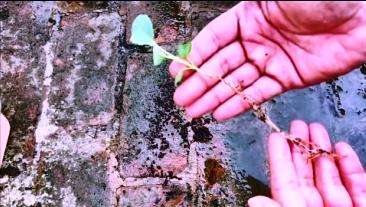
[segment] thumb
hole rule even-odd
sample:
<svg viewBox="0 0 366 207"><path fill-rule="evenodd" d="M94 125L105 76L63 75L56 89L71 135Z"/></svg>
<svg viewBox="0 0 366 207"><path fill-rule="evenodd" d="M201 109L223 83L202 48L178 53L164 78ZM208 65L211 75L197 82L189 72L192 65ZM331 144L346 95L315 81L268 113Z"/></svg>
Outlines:
<svg viewBox="0 0 366 207"><path fill-rule="evenodd" d="M264 196L257 196L249 199L248 202L249 207L280 207L280 204L274 200Z"/></svg>

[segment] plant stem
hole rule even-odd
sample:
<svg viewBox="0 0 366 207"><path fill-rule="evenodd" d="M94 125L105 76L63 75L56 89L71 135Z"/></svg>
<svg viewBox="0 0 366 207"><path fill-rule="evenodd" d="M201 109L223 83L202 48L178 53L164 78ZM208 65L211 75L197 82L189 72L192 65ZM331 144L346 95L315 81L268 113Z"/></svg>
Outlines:
<svg viewBox="0 0 366 207"><path fill-rule="evenodd" d="M172 54L164 49L156 43L155 43L153 47L155 47L159 49L166 58L173 60L182 64L188 68L194 70L207 76L213 78L218 78L218 77L207 72L202 70L192 63L191 62L184 59L178 57Z"/></svg>
<svg viewBox="0 0 366 207"><path fill-rule="evenodd" d="M272 131L280 133L283 132L284 138L288 140L299 148L301 152L306 154L308 159L310 160L320 156L324 154L336 158L340 157L335 154L322 149L318 146L312 143L305 142L301 138L295 137L289 134L284 133L270 118L264 109L264 108L257 104L255 102L253 99L246 95L239 89L230 82L219 75L214 75L202 70L195 65L188 59L183 59L176 56L165 50L161 47L155 42L154 43L153 47L158 48L165 58L173 60L186 66L186 68L182 70L192 69L204 75L218 80L223 82L227 85L238 95L242 97L243 101L247 102L253 110L256 117L266 124L266 125L270 127Z"/></svg>

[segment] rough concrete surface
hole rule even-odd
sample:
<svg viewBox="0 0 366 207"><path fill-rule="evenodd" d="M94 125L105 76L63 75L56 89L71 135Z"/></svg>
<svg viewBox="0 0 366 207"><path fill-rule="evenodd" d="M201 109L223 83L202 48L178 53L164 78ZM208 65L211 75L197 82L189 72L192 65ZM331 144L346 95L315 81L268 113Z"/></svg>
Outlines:
<svg viewBox="0 0 366 207"><path fill-rule="evenodd" d="M157 67L152 66L151 48L132 45L128 40L133 19L140 14L147 14L152 18L156 31L157 41L171 52L178 43L191 39L211 20L233 6L236 2L76 2L0 2L0 64L0 97L3 102L3 112L9 119L12 129L6 152L4 165L0 169L0 206L203 206L245 206L248 198L254 195L268 195L267 151L265 145L269 130L249 112L224 123L218 123L209 116L192 120L185 117L184 112L173 103L174 84L167 71L167 64ZM366 165L366 74L364 67L337 79L307 89L291 91L266 103L272 119L286 130L291 120L298 118L308 121L319 121L327 126L334 142L341 140L348 142L355 147L364 165Z"/></svg>

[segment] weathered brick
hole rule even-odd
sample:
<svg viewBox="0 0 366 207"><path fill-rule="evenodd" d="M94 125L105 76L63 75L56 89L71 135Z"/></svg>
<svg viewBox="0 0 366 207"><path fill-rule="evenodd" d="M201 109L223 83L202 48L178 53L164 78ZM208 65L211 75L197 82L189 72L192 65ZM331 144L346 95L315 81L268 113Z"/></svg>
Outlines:
<svg viewBox="0 0 366 207"><path fill-rule="evenodd" d="M122 118L123 131L121 135L122 142L129 143L123 145L127 147L120 156L121 173L123 177L144 177L149 176L153 177L160 176L168 177L168 172L172 171L174 176L181 171L187 166L187 151L184 147L187 138L183 138L179 136L180 131L184 129L184 120L179 111L175 106L171 97L174 89L172 81L164 67L153 68L151 55L141 55L137 54L131 56L127 61L127 65L126 80L124 92L124 107L123 111L126 113Z"/></svg>

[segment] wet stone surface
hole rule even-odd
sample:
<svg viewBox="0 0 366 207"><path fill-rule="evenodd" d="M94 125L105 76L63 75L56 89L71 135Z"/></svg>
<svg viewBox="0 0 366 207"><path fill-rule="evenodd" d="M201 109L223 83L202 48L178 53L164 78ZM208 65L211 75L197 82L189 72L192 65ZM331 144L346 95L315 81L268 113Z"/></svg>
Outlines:
<svg viewBox="0 0 366 207"><path fill-rule="evenodd" d="M0 64L0 98L3 102L3 112L9 119L12 128L4 163L0 170L0 206L229 206L245 206L249 197L256 195L269 195L266 139L271 132L249 112L224 123L218 123L209 116L193 120L186 117L183 110L173 103L174 82L169 76L166 63L158 67L153 67L151 48L132 45L129 41L131 23L138 14L145 13L152 17L158 42L171 52L179 42L191 39L210 21L232 7L237 2L88 2L75 1L67 2L0 2ZM365 66L335 80L306 89L291 91L265 104L273 120L286 130L291 120L299 118L309 122L320 121L331 131L332 142L343 140L354 146L362 161L366 165L365 133L366 111L366 84Z"/></svg>
<svg viewBox="0 0 366 207"><path fill-rule="evenodd" d="M344 141L352 145L358 154L364 166L366 165L366 151L364 134L366 133L366 102L363 93L366 87L366 76L362 73L362 69L357 69L346 75L340 77L335 80L305 89L290 91L270 101L266 104L270 115L275 123L278 123L282 129L288 129L292 120L299 119L303 120L309 123L314 122L320 122L327 128L333 143L340 141ZM262 130L263 125L253 118L251 114L245 114L237 118L224 124L229 130L224 136L228 137L229 145L233 148L235 164L239 169L245 169L249 174L267 184L269 182L266 170L266 153L256 154L256 159L252 159L252 155L259 151L266 152L265 139L269 135L269 131ZM243 131L239 124L243 126L251 126ZM234 128L230 127L238 126Z"/></svg>

